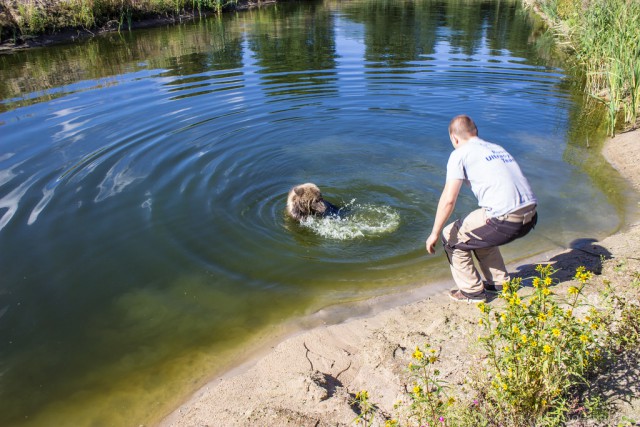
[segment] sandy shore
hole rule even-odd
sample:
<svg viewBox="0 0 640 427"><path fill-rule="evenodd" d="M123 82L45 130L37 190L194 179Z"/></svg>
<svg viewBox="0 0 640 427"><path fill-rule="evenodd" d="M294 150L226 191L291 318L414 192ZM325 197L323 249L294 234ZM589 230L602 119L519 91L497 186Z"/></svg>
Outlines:
<svg viewBox="0 0 640 427"><path fill-rule="evenodd" d="M334 426L351 425L356 415L349 403L356 392L366 388L383 413L392 414L394 403L402 399L408 384L406 367L416 346L427 343L441 349L440 369L443 377L450 385L461 385L478 362L474 349L479 313L474 304L452 302L443 290L453 286L452 281L438 286L433 286L416 301L379 311L372 315L348 320L338 324L320 326L287 338L261 356L210 382L161 422L160 426L230 426L263 425ZM573 243L570 249L546 253L510 266L511 273L524 277L533 275L536 263L551 263L562 270L556 276L561 282L559 286L568 286L576 267L582 265L599 274L593 282L594 296L603 280L610 280L614 285L625 286L632 272L640 272L640 222L633 222L614 235L599 242L588 240ZM603 152L609 162L640 192L640 130L620 135L606 143ZM633 369L617 376L609 394L617 406L614 422L626 415L640 420L640 373L637 363L632 363ZM374 306L380 301L367 302Z"/></svg>

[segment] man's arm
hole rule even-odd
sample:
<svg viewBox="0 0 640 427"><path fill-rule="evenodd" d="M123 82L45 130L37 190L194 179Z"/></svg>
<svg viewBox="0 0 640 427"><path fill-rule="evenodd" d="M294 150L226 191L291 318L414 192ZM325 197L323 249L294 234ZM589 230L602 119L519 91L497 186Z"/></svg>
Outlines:
<svg viewBox="0 0 640 427"><path fill-rule="evenodd" d="M447 181L440 197L433 226L432 231L426 241L426 251L431 254L435 253L435 246L438 241L446 222L449 218L454 210L457 198L463 182L461 179Z"/></svg>

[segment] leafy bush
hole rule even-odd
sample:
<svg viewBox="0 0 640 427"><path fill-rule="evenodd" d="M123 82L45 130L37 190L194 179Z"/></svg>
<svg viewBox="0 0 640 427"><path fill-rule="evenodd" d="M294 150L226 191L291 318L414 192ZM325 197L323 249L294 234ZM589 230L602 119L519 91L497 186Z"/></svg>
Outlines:
<svg viewBox="0 0 640 427"><path fill-rule="evenodd" d="M400 408L401 413L408 414L394 419L385 419L385 427L402 426L401 418L411 425L436 427L457 426L562 426L570 416L579 416L602 420L609 416L607 401L600 396L584 396L582 392L588 388L593 375L606 367L605 363L623 351L637 349L640 344L640 305L637 300L628 300L617 292L605 281L604 299L598 308L587 304L584 291L593 274L580 266L574 276L575 282L563 296L556 294L554 276L555 271L550 265L536 267L539 276L532 278L533 291L525 296L518 295L523 282L518 278L505 283L497 304L478 303L481 314L478 324L483 328L483 333L479 338L484 360L471 384L473 399L461 399L446 386L436 366L441 355L427 344L414 350L408 372L411 384L407 393L408 407ZM369 399L368 393L363 391L357 395L355 402L361 411L356 421L368 426L373 425L377 407ZM640 276L637 272L631 285L640 288Z"/></svg>
<svg viewBox="0 0 640 427"><path fill-rule="evenodd" d="M563 421L570 406L568 400L572 390L579 384L586 383L586 374L601 357L603 350L603 342L601 317L594 308L583 318L577 317L575 313L585 285L592 275L581 267L575 274L579 285L569 287L566 299L562 302L550 288L554 283L552 266L538 266L539 277L533 279L534 293L522 299L517 293L521 283L519 278L505 284L501 297L506 303L504 309L494 309L489 304L480 303L479 307L483 314L481 321L486 333L480 339L487 354L489 363L486 370L489 386L483 385L481 389L482 398L497 413L494 417L512 425L529 425L528 420L537 419L553 426Z"/></svg>

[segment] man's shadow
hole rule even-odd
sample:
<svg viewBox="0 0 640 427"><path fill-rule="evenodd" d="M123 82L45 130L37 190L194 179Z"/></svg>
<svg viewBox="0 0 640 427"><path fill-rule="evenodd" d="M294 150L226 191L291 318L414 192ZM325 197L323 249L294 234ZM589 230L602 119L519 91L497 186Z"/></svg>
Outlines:
<svg viewBox="0 0 640 427"><path fill-rule="evenodd" d="M540 276L536 270L537 265L542 264L551 264L556 271L552 276L558 284L573 279L578 267L583 266L589 271L597 275L601 274L604 261L612 258L612 254L605 248L597 244L597 240L593 238L581 238L571 242L568 250L553 257L548 260L533 264L524 264L517 267L515 272L510 275L514 277L522 278L522 286L527 287L531 287L533 278Z"/></svg>

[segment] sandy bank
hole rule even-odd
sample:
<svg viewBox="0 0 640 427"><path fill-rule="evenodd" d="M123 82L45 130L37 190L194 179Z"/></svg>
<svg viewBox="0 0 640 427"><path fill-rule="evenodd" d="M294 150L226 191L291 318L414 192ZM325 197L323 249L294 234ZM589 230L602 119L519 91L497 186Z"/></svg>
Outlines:
<svg viewBox="0 0 640 427"><path fill-rule="evenodd" d="M349 403L355 393L365 388L384 413L392 413L394 403L401 399L408 385L406 367L416 346L428 343L442 349L440 369L450 385L461 384L477 362L474 355L476 324L479 314L475 305L451 302L441 288L439 292L418 301L388 309L368 317L354 319L328 326L321 326L288 338L254 361L209 383L161 422L160 426L198 426L211 425L242 426L251 424L272 425L326 426L351 425L356 415ZM593 282L594 293L605 278L618 286L628 285L629 274L640 271L640 222L625 225L622 231L599 242L575 242L570 249L543 254L510 266L510 271L523 277L531 276L537 263L550 263L563 270L555 276L561 281L560 286L568 286L576 267L582 265L599 274ZM640 130L617 136L605 144L604 153L610 163L640 191ZM611 396L618 402L617 420L625 415L640 418L639 383L640 374L636 362L634 370L616 380L622 382L611 388ZM613 390L624 390L617 394Z"/></svg>

